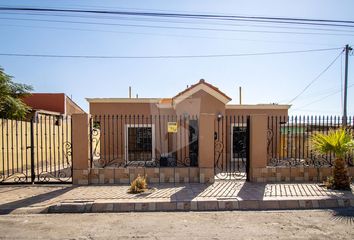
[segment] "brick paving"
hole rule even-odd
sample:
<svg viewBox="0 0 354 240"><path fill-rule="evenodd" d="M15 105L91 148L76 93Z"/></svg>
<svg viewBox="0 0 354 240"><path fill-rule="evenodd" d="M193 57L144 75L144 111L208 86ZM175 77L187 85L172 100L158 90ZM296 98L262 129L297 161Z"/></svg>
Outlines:
<svg viewBox="0 0 354 240"><path fill-rule="evenodd" d="M211 185L201 184L152 184L147 192L139 194L127 194L128 185L101 185L87 186L53 185L0 186L0 213L22 212L19 210L36 210L40 212L46 212L50 210L54 212L121 211L129 211L200 210L224 210L247 209L270 209L305 208L354 207L354 184L351 191L336 191L326 189L319 184L309 183L251 183L240 181L218 181Z"/></svg>

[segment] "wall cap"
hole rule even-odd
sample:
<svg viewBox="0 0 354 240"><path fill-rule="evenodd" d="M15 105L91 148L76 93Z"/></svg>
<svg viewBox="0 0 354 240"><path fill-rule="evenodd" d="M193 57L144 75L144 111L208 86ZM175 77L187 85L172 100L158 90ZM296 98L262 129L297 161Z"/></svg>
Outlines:
<svg viewBox="0 0 354 240"><path fill-rule="evenodd" d="M159 98L86 98L86 100L90 103L159 103L161 99Z"/></svg>
<svg viewBox="0 0 354 240"><path fill-rule="evenodd" d="M276 109L280 109L287 110L293 105L286 105L268 104L246 104L248 105L241 104L243 105L235 104L229 104L224 107L227 109L243 109L247 110L254 109L269 109L271 110Z"/></svg>

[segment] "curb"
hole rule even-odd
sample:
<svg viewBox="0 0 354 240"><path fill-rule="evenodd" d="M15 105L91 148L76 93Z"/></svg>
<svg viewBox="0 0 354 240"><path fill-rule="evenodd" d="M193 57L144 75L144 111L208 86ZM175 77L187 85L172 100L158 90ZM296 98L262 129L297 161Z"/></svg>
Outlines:
<svg viewBox="0 0 354 240"><path fill-rule="evenodd" d="M302 200L241 200L231 199L221 200L217 200L167 201L143 202L134 202L114 201L110 202L106 201L68 202L65 202L50 206L46 210L40 213L96 213L119 212L156 212L179 211L221 211L244 210L276 210L299 209L318 209L341 208L354 207L354 199L334 199Z"/></svg>
<svg viewBox="0 0 354 240"><path fill-rule="evenodd" d="M48 213L49 206L45 206L43 207L32 207L14 208L10 208L0 209L0 215L15 214L37 214Z"/></svg>

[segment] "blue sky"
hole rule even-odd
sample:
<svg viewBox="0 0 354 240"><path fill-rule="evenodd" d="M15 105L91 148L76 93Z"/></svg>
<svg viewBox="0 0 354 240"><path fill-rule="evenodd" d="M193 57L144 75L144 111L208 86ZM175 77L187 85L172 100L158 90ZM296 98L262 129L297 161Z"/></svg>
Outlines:
<svg viewBox="0 0 354 240"><path fill-rule="evenodd" d="M128 87L132 86L134 95L138 93L140 97L170 97L202 78L218 87L233 99L233 104L238 102L238 86L243 87L243 104L268 103L286 103L296 95L335 59L341 50L332 51L279 55L221 58L169 59L60 59L20 58L0 56L0 64L8 74L13 75L16 81L33 85L36 92L63 92L72 97L79 105L88 111L88 105L84 97L128 97ZM74 18L51 16L10 15L2 13L0 17L0 53L22 53L76 55L116 55L133 56L226 54L283 51L344 47L345 44L354 44L354 31L337 33L345 35L323 35L212 31L131 27L124 26L32 21L28 19L40 19L167 26L235 29L240 30L318 32L301 30L265 28L255 27L248 23L234 23L242 26L228 26L208 24L186 23L146 22L118 19L106 19ZM213 13L283 17L353 20L354 1L349 1L308 0L300 1L225 1L198 0L160 1L154 0L128 1L4 1L0 1L0 6L23 6L140 11L157 11L199 13ZM342 69L344 58L339 58L328 71L324 74L293 103L290 113L306 115L313 114L342 114L341 83L344 73ZM348 115L354 115L354 86L348 89ZM353 57L351 55L349 70L349 85L354 83ZM27 19L28 20L11 20L7 18Z"/></svg>

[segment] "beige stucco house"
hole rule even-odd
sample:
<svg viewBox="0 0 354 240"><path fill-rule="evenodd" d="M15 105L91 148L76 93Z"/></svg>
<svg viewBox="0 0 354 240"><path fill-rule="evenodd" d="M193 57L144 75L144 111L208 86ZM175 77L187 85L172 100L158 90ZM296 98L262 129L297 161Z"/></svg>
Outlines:
<svg viewBox="0 0 354 240"><path fill-rule="evenodd" d="M241 105L229 104L231 98L214 86L202 79L198 83L194 84L170 98L87 98L89 105L89 111L93 120L93 126L96 132L97 139L92 139L93 145L91 151L91 157L96 165L100 167L109 165L122 166L130 165L173 166L203 167L204 162L213 161L216 168L220 166L221 170L225 168L244 169L247 156L247 118L251 115L262 114L268 116L288 116L289 105L266 104L248 105ZM215 149L214 156L204 155L206 149ZM203 134L205 129L212 130L214 135L207 137ZM201 116L208 117L208 121L199 121Z"/></svg>

